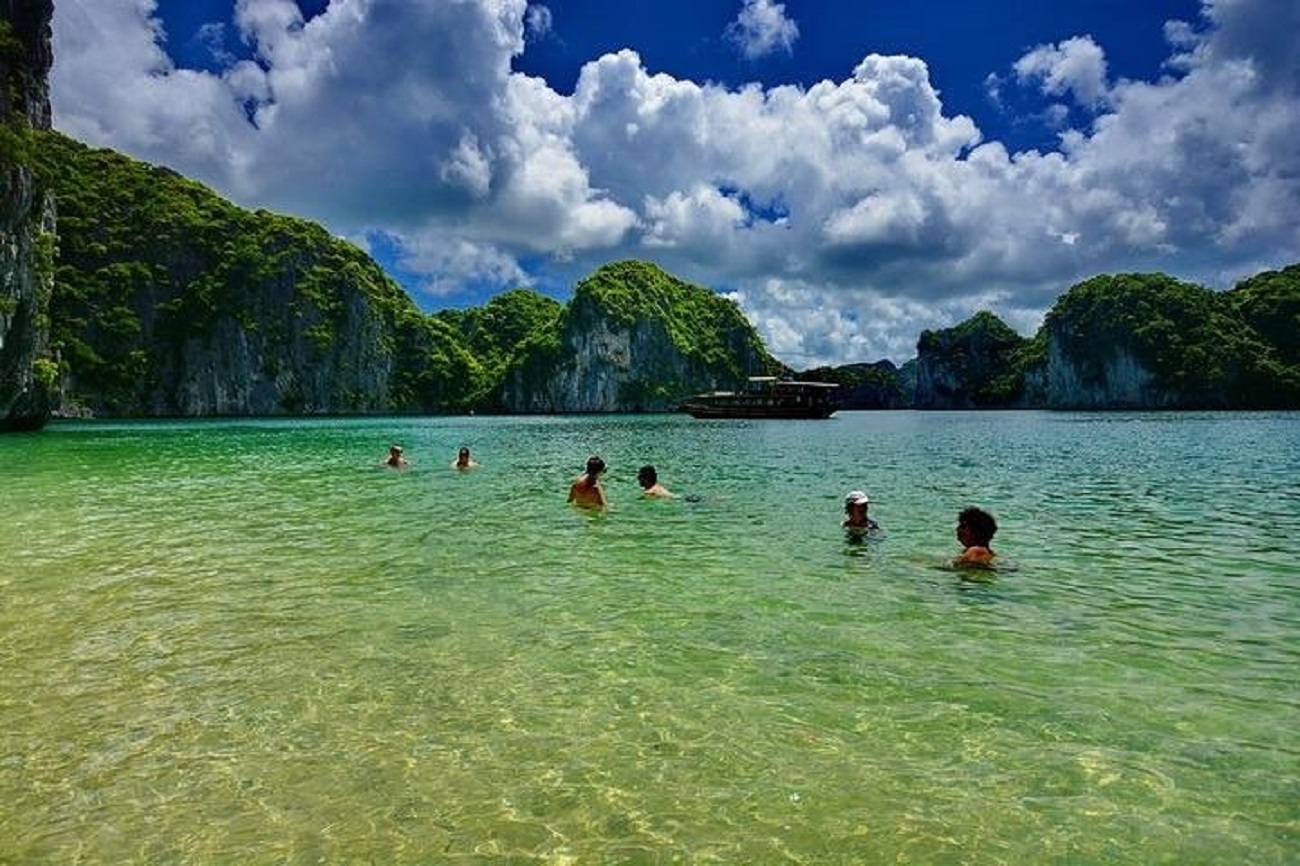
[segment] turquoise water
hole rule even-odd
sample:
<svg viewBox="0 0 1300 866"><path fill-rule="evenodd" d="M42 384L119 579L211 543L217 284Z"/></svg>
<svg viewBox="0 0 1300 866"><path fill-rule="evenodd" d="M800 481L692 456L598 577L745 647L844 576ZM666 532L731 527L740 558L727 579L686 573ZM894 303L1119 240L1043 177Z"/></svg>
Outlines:
<svg viewBox="0 0 1300 866"><path fill-rule="evenodd" d="M702 422L679 416L400 419L59 424L40 434L0 439L0 862L753 863L1293 863L1300 859L1300 584L1300 414L1101 414L850 412L819 422ZM985 505L1002 524L994 545L1016 568L975 582L947 569L959 507ZM605 457L611 512L593 515L564 505L568 485L591 452ZM865 545L848 544L839 526L844 492L867 489L886 536ZM666 486L700 501L642 502L633 478L643 461L655 463ZM414 467L399 473L376 467L391 441L403 442ZM462 443L484 466L462 474L448 467Z"/></svg>

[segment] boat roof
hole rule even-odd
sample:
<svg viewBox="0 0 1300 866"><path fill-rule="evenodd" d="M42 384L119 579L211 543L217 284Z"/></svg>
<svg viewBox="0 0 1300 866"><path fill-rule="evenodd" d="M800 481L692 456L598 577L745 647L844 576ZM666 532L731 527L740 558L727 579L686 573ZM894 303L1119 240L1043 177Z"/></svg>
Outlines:
<svg viewBox="0 0 1300 866"><path fill-rule="evenodd" d="M802 387L831 389L840 387L837 383L832 383L809 381L786 379L773 376L757 376L748 378L749 383L772 384L782 386L798 386Z"/></svg>

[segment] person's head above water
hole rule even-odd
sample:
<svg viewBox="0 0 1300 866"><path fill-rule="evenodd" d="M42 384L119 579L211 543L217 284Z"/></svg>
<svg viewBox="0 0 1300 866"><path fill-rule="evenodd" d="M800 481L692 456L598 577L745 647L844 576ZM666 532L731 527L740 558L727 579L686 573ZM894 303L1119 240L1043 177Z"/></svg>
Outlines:
<svg viewBox="0 0 1300 866"><path fill-rule="evenodd" d="M845 498L845 508L846 512L852 511L856 506L868 506L870 501L869 497L864 491L856 490L847 494Z"/></svg>
<svg viewBox="0 0 1300 866"><path fill-rule="evenodd" d="M588 476L595 477L605 472L607 467L602 458L593 455L587 459L585 472Z"/></svg>
<svg viewBox="0 0 1300 866"><path fill-rule="evenodd" d="M971 506L964 509L958 515L957 535L960 542L967 547L988 547L998 528L996 521L990 513L980 508Z"/></svg>
<svg viewBox="0 0 1300 866"><path fill-rule="evenodd" d="M642 487L647 489L653 487L658 481L656 468L652 465L645 465L639 469L637 477L638 484Z"/></svg>

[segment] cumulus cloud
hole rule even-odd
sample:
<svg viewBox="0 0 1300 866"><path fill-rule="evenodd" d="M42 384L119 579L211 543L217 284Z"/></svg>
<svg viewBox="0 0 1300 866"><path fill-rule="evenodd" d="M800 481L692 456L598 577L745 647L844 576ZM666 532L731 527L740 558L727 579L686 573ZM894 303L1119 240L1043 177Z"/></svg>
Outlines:
<svg viewBox="0 0 1300 866"><path fill-rule="evenodd" d="M530 4L527 8L525 15L526 34L529 39L542 39L552 32L553 24L553 16L549 7L541 4Z"/></svg>
<svg viewBox="0 0 1300 866"><path fill-rule="evenodd" d="M743 6L737 18L728 25L726 35L747 59L757 59L781 51L789 53L799 34L798 26L793 19L787 17L784 4L776 3L771 0L744 0Z"/></svg>
<svg viewBox="0 0 1300 866"><path fill-rule="evenodd" d="M909 357L921 329L949 325L988 307L1027 331L1062 291L1079 278L1107 271L1157 270L1218 286L1294 259L1300 242L1300 88L1300 8L1290 0L1207 0L1200 22L1168 25L1168 73L1156 81L1110 80L1104 47L1084 35L1032 48L992 81L1059 104L1057 148L1016 153L986 137L970 118L946 112L923 59L869 54L842 78L804 87L751 85L736 89L652 73L633 49L589 59L569 96L510 67L542 24L541 7L519 0L410 4L389 0L337 0L309 21L291 0L239 0L233 25L252 56L209 73L175 67L149 0L60 0L55 9L55 127L90 143L116 148L197 177L241 203L317 218L342 236L386 238L403 270L417 275L416 293L465 304L469 289L533 284L562 296L573 282L607 260L648 258L687 279L734 294L778 355L794 365ZM745 12L789 23L779 4L750 2Z"/></svg>
<svg viewBox="0 0 1300 866"><path fill-rule="evenodd" d="M495 285L522 287L531 285L533 280L514 258L493 245L480 243L460 235L431 230L403 236L393 234L361 239L362 247L373 248L373 242L381 240L402 250L396 264L404 270L425 275L416 289L422 296L441 299L456 295L461 289L463 280L468 277Z"/></svg>
<svg viewBox="0 0 1300 866"><path fill-rule="evenodd" d="M1021 81L1040 82L1044 92L1054 96L1070 95L1083 106L1094 109L1100 107L1107 100L1107 64L1103 49L1088 36L1068 39L1055 45L1041 46L1029 52L1014 64L1014 70Z"/></svg>

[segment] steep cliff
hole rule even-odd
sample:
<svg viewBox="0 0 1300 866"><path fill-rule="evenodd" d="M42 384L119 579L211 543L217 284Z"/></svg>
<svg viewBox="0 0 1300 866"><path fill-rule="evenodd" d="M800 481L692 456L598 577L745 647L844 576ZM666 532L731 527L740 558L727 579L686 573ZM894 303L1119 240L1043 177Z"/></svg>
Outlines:
<svg viewBox="0 0 1300 866"><path fill-rule="evenodd" d="M916 403L918 408L1188 409L1300 408L1300 265L1248 279L1229 292L1216 292L1160 274L1100 275L1075 285L1056 301L1033 339L1023 339L990 313L981 313L953 329L924 332L918 343Z"/></svg>
<svg viewBox="0 0 1300 866"><path fill-rule="evenodd" d="M195 182L106 150L93 150L55 133L43 133L37 168L55 194L61 218L56 290L51 302L52 343L61 353L66 410L105 415L263 415L456 410L466 407L482 373L451 326L421 314L409 297L365 253L307 221L237 208Z"/></svg>
<svg viewBox="0 0 1300 866"><path fill-rule="evenodd" d="M527 289L512 289L492 298L484 306L458 310L446 310L436 313L435 318L453 328L482 369L479 387L471 399L478 409L488 411L505 411L500 397L506 372L529 338L535 335L552 333L564 308L558 301Z"/></svg>
<svg viewBox="0 0 1300 866"><path fill-rule="evenodd" d="M1019 335L991 312L982 311L953 328L924 331L918 340L914 407L926 409L1004 408L1023 403L1022 356L1029 350L1030 342Z"/></svg>
<svg viewBox="0 0 1300 866"><path fill-rule="evenodd" d="M56 365L46 356L49 325L48 307L53 278L55 213L53 202L31 168L34 148L32 130L49 129L48 72L51 64L50 27L53 0L5 0L0 3L0 139L0 431L40 429L48 418Z"/></svg>
<svg viewBox="0 0 1300 866"><path fill-rule="evenodd" d="M684 397L699 391L742 384L746 377L774 371L779 365L767 352L757 334L734 303L709 290L683 282L648 263L628 261L606 265L578 284L573 298L551 328L536 332L523 343L506 372L500 404L511 412L584 412L663 411L674 409Z"/></svg>
<svg viewBox="0 0 1300 866"><path fill-rule="evenodd" d="M1045 404L1052 408L1091 409L1247 408L1261 406L1260 377L1268 374L1258 365L1276 355L1250 326L1236 315L1226 295L1160 274L1101 275L1073 286L1048 312L1041 330L1047 344L1043 373L1046 385Z"/></svg>

